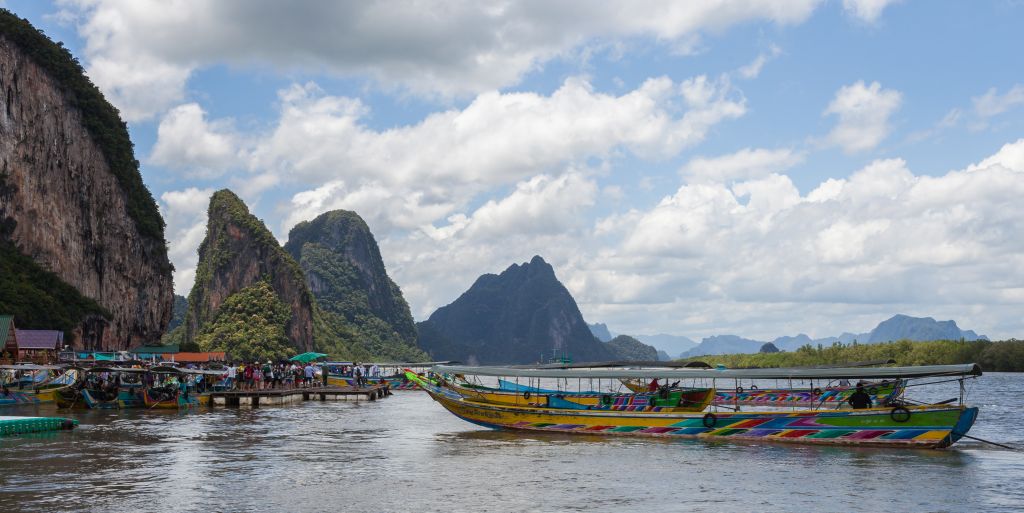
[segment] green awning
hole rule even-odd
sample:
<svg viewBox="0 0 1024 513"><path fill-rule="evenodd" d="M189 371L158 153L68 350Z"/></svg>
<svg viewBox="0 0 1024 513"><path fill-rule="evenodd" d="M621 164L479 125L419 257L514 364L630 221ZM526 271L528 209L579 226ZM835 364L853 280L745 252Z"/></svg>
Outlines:
<svg viewBox="0 0 1024 513"><path fill-rule="evenodd" d="M296 361L305 363L313 361L319 358L323 358L329 355L321 353L313 352L307 352L295 356L290 359L292 361Z"/></svg>
<svg viewBox="0 0 1024 513"><path fill-rule="evenodd" d="M99 361L114 361L116 357L112 354L93 353L94 360Z"/></svg>

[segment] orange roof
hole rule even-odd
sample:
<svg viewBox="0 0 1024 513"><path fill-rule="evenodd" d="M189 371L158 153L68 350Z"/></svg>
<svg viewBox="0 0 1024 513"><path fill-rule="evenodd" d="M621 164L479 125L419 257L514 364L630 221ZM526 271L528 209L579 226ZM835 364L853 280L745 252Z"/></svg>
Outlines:
<svg viewBox="0 0 1024 513"><path fill-rule="evenodd" d="M169 356L173 356L174 361L179 362L197 362L222 361L226 360L226 352L180 352Z"/></svg>

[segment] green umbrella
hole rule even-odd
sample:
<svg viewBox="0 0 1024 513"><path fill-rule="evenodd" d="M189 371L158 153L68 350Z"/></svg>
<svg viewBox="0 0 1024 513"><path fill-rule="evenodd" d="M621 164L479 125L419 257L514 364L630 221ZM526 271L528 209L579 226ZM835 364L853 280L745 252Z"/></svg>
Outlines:
<svg viewBox="0 0 1024 513"><path fill-rule="evenodd" d="M297 361L305 363L313 361L319 358L329 356L326 354L314 352L307 352L295 356L290 359L292 361Z"/></svg>

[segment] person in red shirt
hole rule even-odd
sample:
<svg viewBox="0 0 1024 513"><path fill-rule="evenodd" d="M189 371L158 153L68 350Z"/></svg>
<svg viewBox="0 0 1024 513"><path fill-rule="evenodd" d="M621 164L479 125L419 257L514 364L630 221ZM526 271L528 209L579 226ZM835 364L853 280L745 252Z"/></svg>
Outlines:
<svg viewBox="0 0 1024 513"><path fill-rule="evenodd" d="M648 391L651 392L657 392L660 386L657 378L654 378L650 383L648 386Z"/></svg>

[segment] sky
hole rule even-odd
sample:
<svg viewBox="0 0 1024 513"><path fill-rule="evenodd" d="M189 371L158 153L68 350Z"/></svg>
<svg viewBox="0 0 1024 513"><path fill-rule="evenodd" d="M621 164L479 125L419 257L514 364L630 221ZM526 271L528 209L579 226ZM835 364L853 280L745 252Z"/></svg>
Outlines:
<svg viewBox="0 0 1024 513"><path fill-rule="evenodd" d="M247 0L8 0L2 4L69 48L128 124L143 176L165 218L177 293L192 289L209 196L225 186L238 193L283 243L294 225L331 209L355 210L376 235L389 273L402 289L417 321L454 300L480 276L542 255L576 299L586 320L628 334L668 333L696 338L726 333L764 339L800 333L820 337L868 330L895 313L948 319L996 339L1024 336L1024 87L1024 3L1017 1L786 0L681 2L526 1L510 2Z"/></svg>

